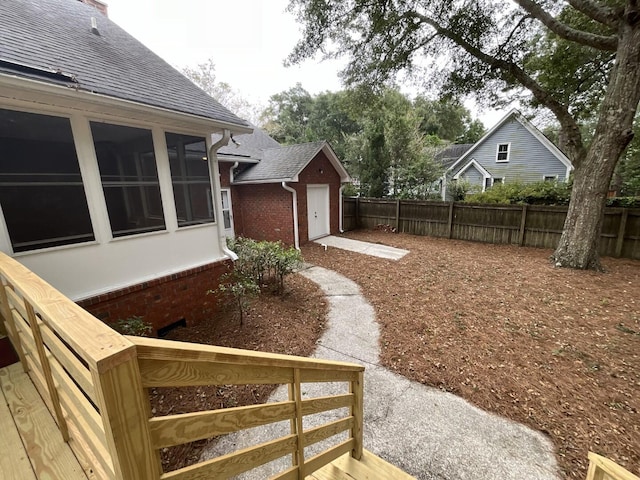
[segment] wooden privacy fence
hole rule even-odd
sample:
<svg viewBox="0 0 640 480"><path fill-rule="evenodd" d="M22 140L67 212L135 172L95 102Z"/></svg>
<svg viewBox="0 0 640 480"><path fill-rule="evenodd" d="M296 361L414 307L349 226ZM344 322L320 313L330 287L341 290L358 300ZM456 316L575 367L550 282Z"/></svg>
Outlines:
<svg viewBox="0 0 640 480"><path fill-rule="evenodd" d="M89 478L134 480L165 479L227 478L282 457L290 458L275 479L301 479L346 453L358 460L362 455L363 393L363 366L352 364L120 335L92 316L16 261L0 252L0 310L8 334L19 356L23 368L29 375L53 416L64 439L69 444ZM287 401L155 417L151 414L148 388L225 384L286 384L290 388ZM161 449L248 428L284 421L288 426L288 434L257 445L171 472L163 472L160 459ZM341 382L345 393L329 396L303 399L302 383ZM311 428L303 428L303 420L310 415L333 410L339 419ZM323 445L320 452L307 459L305 447ZM333 444L317 444L327 439Z"/></svg>
<svg viewBox="0 0 640 480"><path fill-rule="evenodd" d="M402 200L343 197L343 225L345 230L360 228L374 228L379 224L389 225L404 233L492 243L511 244L552 249L556 247L560 238L567 212L567 206L507 205L496 205L410 200ZM600 255L640 259L640 209L616 208L606 208L601 235Z"/></svg>

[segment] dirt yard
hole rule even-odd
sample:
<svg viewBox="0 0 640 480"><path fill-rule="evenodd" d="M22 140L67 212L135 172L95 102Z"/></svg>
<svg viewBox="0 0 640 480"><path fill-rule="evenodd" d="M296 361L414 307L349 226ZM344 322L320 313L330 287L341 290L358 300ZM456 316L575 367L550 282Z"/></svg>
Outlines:
<svg viewBox="0 0 640 480"><path fill-rule="evenodd" d="M588 449L604 455L640 474L640 262L605 258L606 274L553 268L549 260L550 251L546 250L455 241L382 232L360 231L347 234L351 238L381 243L410 250L411 254L396 262L330 248L327 252L316 243L302 247L305 261L337 271L360 284L364 294L375 307L381 328L382 362L389 368L411 379L460 395L481 408L523 423L548 435L556 447L558 461L564 478L585 478Z"/></svg>

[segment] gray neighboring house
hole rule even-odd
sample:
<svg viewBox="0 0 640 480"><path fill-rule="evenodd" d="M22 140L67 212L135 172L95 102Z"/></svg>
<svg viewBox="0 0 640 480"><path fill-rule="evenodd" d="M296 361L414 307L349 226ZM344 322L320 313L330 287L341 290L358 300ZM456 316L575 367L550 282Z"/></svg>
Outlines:
<svg viewBox="0 0 640 480"><path fill-rule="evenodd" d="M540 181L566 181L573 167L567 157L517 110L513 109L492 128L475 144L451 145L438 154L437 158L446 170L441 180L441 192L442 200L451 200L451 196L447 194L447 184L452 181L465 180L482 192L498 183L505 183L519 181L525 183L532 183Z"/></svg>

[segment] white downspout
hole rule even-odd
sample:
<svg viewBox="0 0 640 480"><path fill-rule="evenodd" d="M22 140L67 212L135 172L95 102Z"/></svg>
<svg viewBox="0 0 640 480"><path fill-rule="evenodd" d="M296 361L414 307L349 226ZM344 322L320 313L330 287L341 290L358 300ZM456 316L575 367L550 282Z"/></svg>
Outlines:
<svg viewBox="0 0 640 480"><path fill-rule="evenodd" d="M285 181L283 181L282 184L283 189L292 193L293 218L294 220L294 245L296 250L300 250L299 241L299 232L298 217L297 198L297 194L296 190L287 185Z"/></svg>
<svg viewBox="0 0 640 480"><path fill-rule="evenodd" d="M343 190L345 186L346 185L341 185L339 189L339 231L340 233L344 233L343 224Z"/></svg>
<svg viewBox="0 0 640 480"><path fill-rule="evenodd" d="M208 153L208 160L210 176L213 186L212 198L215 208L216 218L219 240L222 250L232 261L236 261L238 258L237 254L229 249L226 242L226 236L224 232L224 223L222 218L221 205L221 199L219 193L221 190L219 175L219 169L217 153L218 149L227 145L230 138L230 130L224 128L222 138L218 141L210 146Z"/></svg>

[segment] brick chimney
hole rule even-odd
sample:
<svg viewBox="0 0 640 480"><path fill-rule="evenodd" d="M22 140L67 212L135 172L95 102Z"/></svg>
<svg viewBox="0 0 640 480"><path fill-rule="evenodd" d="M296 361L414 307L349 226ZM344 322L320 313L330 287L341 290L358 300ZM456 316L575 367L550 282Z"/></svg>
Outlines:
<svg viewBox="0 0 640 480"><path fill-rule="evenodd" d="M100 0L78 0L81 2L94 7L95 8L101 13L107 17L108 17L108 8L107 4Z"/></svg>

